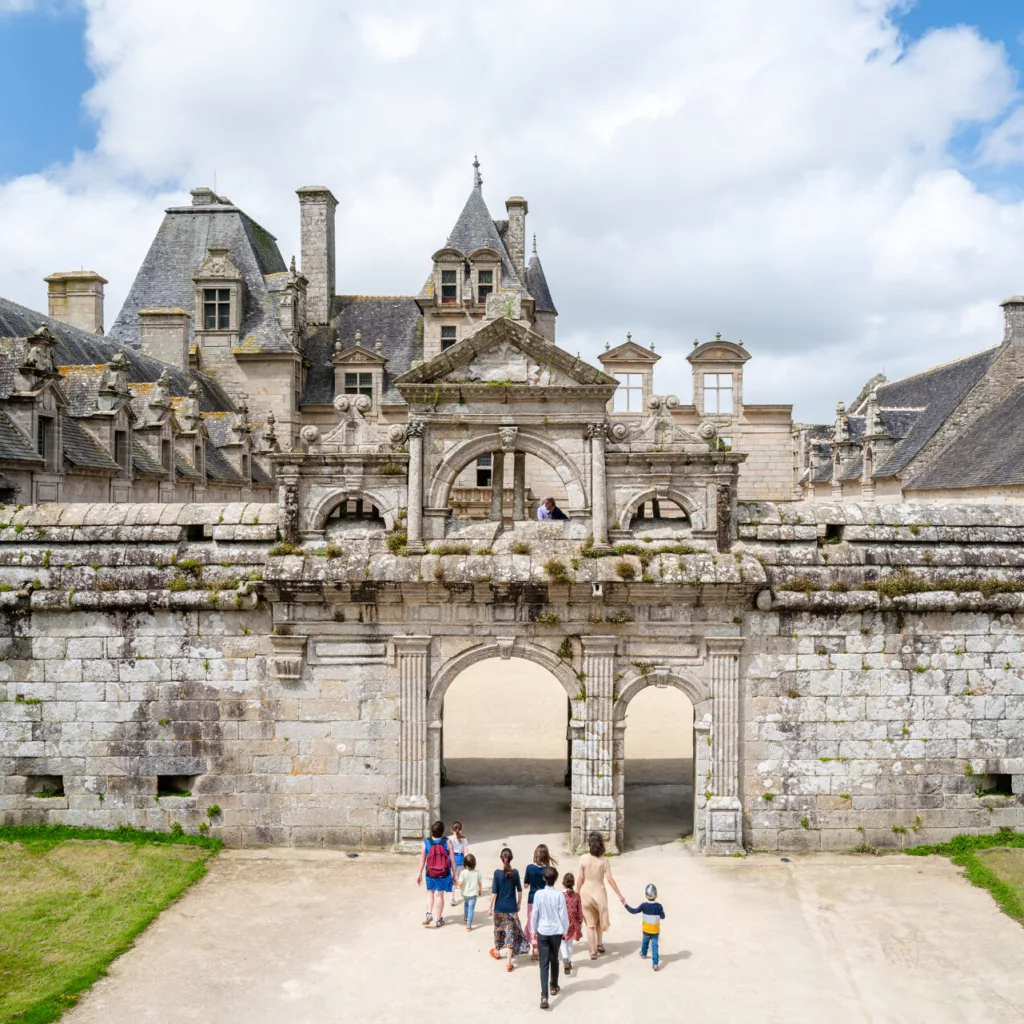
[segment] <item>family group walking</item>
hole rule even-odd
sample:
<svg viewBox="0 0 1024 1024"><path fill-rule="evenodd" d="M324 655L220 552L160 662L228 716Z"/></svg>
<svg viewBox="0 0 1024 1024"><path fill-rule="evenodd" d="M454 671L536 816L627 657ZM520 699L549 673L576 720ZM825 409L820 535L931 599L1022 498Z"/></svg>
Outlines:
<svg viewBox="0 0 1024 1024"><path fill-rule="evenodd" d="M517 869L512 867L513 853L507 846L501 850L490 888L489 916L493 922L493 944L489 955L500 962L504 951L507 971L514 971L516 956L528 953L539 962L541 981L541 1009L549 1009L549 998L559 994L559 965L571 976L574 945L586 925L590 960L595 960L606 951L602 940L610 925L606 885L611 888L627 911L642 915L642 944L639 956L646 959L650 950L654 971L658 971L660 922L665 915L653 884L646 886L646 901L634 908L627 904L614 879L601 835L595 832L588 837L588 852L580 858L578 879L568 872L563 875L559 892L557 866L546 845L539 844L522 880ZM477 899L484 894L483 880L460 823L454 821L452 835L446 839L444 822L436 821L424 842L416 884L426 881L427 909L423 923L424 927L443 927L446 893L454 907L456 887L462 893L464 928L472 930ZM524 885L527 896L525 930L520 921Z"/></svg>

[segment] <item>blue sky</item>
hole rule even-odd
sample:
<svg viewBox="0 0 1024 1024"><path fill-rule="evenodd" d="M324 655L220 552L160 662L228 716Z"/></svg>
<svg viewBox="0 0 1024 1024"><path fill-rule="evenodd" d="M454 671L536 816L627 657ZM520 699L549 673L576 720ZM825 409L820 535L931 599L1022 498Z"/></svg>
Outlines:
<svg viewBox="0 0 1024 1024"><path fill-rule="evenodd" d="M295 187L324 183L338 195L338 290L347 294L415 294L467 195L472 155L479 152L491 215L502 218L505 196L525 195L559 316L559 341L590 360L629 332L662 355L660 388L686 398L693 338L742 338L754 357L744 382L747 401L793 404L796 418L825 421L878 370L894 378L993 344L1001 337L999 300L1024 287L1024 2L996 0L716 0L644 0L644 19L616 0L569 0L517 0L519 23L534 27L495 81L495 44L509 33L499 5L448 0L451 17L440 21L414 0L303 0L303 18L281 17L281 0L0 0L4 72L0 79L0 296L45 309L45 274L84 266L108 277L106 323L112 323L167 207L187 201L189 188L214 184L278 237L285 260L298 249ZM478 93L444 86L438 68L456 68ZM310 58L321 39L325 60Z"/></svg>

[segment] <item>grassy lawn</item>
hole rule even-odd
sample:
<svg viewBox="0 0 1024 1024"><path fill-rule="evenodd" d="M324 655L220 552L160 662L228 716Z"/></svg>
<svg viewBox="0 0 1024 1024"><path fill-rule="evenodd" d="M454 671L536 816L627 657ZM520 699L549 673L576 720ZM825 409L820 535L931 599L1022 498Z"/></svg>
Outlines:
<svg viewBox="0 0 1024 1024"><path fill-rule="evenodd" d="M206 862L221 845L215 840L121 829L113 831L59 827L0 827L0 1022L16 1024L43 1024L58 1019L163 909L206 872Z"/></svg>
<svg viewBox="0 0 1024 1024"><path fill-rule="evenodd" d="M913 847L904 852L913 855L937 854L949 856L954 863L964 868L965 877L973 884L989 890L1003 912L1024 924L1024 835L1007 832L974 836L962 835L945 844Z"/></svg>

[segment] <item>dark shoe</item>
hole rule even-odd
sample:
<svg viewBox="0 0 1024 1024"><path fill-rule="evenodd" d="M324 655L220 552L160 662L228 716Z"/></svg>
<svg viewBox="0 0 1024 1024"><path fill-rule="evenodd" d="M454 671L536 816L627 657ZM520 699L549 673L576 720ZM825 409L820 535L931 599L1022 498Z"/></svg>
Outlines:
<svg viewBox="0 0 1024 1024"><path fill-rule="evenodd" d="M571 962L566 961L563 966L564 971L567 976L570 976L572 972L572 966Z"/></svg>
<svg viewBox="0 0 1024 1024"><path fill-rule="evenodd" d="M551 996L557 996L560 991L560 986L552 986L550 989Z"/></svg>
<svg viewBox="0 0 1024 1024"><path fill-rule="evenodd" d="M543 1011L549 1009L549 1002L547 997L542 997L540 1003L540 1007Z"/></svg>

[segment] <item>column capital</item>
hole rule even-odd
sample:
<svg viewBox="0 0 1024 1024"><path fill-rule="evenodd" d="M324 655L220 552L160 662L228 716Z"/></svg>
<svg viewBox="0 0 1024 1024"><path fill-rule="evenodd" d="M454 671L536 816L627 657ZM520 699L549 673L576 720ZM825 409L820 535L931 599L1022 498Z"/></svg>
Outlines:
<svg viewBox="0 0 1024 1024"><path fill-rule="evenodd" d="M709 637L704 638L707 648L709 654L739 654L743 647L745 642L745 637Z"/></svg>
<svg viewBox="0 0 1024 1024"><path fill-rule="evenodd" d="M406 426L406 432L408 437L415 438L422 438L425 427L425 421L418 419L410 419Z"/></svg>
<svg viewBox="0 0 1024 1024"><path fill-rule="evenodd" d="M604 420L599 422L591 422L586 425L586 433L588 438L593 439L599 439L604 440L606 436L606 431L607 425Z"/></svg>
<svg viewBox="0 0 1024 1024"><path fill-rule="evenodd" d="M432 638L430 636L414 635L399 635L392 638L395 648L397 654L411 654L426 653L429 649Z"/></svg>
<svg viewBox="0 0 1024 1024"><path fill-rule="evenodd" d="M585 635L580 637L580 641L585 655L590 654L602 654L615 655L619 639L617 636L589 636Z"/></svg>

